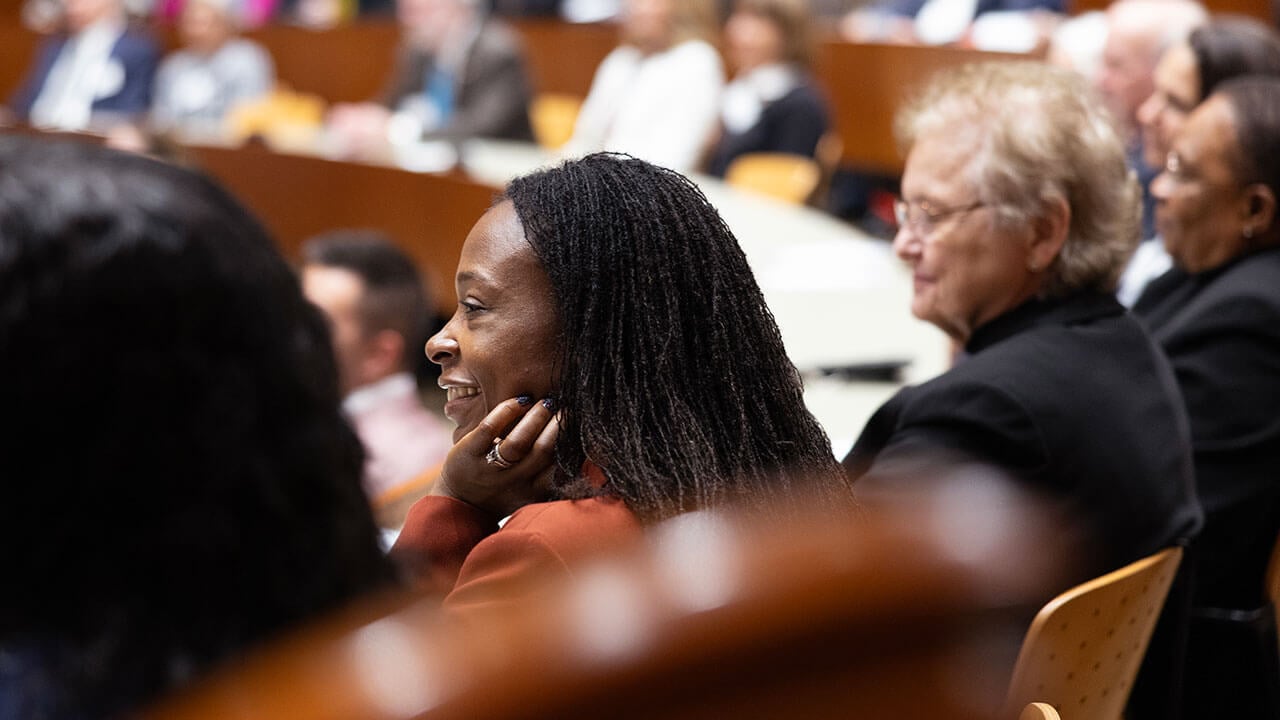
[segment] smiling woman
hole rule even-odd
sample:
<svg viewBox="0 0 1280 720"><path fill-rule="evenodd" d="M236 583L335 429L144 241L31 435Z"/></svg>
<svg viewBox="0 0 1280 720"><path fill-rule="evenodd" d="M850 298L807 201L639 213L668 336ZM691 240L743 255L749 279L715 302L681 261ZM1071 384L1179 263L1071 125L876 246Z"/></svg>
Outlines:
<svg viewBox="0 0 1280 720"><path fill-rule="evenodd" d="M768 510L780 508L801 491L837 502L848 499L848 487L823 432L804 406L800 378L784 352L779 333L735 238L695 186L681 175L626 156L599 154L518 179L475 226L464 244L456 277L459 308L447 326L427 343L428 356L443 367L440 383L448 390L447 415L456 422L455 443L433 492L412 510L392 555L423 581L441 586L453 611L519 603L524 579L563 572L588 552L639 536L644 525L685 512L735 502Z"/></svg>
<svg viewBox="0 0 1280 720"><path fill-rule="evenodd" d="M1151 185L1157 200L1157 219L1176 269L1152 283L1135 308L1169 356L1189 413L1198 495L1206 513L1205 527L1194 548L1194 614L1189 652L1187 718L1275 717L1279 711L1269 690L1275 679L1266 677L1244 630L1246 617L1257 628L1268 656L1276 651L1270 600L1263 593L1264 579L1280 525L1280 490L1273 472L1280 460L1280 428L1275 410L1280 398L1280 226L1276 216L1280 191L1280 79L1254 76L1228 80L1191 113L1174 139L1166 170Z"/></svg>

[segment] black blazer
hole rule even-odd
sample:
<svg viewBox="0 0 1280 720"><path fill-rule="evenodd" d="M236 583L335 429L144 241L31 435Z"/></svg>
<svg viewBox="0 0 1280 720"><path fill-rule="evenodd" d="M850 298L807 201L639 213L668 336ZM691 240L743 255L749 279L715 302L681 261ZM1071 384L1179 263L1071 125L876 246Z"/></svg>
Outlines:
<svg viewBox="0 0 1280 720"><path fill-rule="evenodd" d="M1195 601L1198 606L1251 609L1261 605L1266 566L1280 527L1280 249L1272 249L1247 256L1208 272L1192 275L1175 270L1155 281L1135 306L1170 359L1188 409L1198 492L1206 517L1205 527L1194 545L1196 558Z"/></svg>
<svg viewBox="0 0 1280 720"><path fill-rule="evenodd" d="M532 95L520 39L509 26L498 20L486 20L468 53L461 78L456 80L454 113L445 126L423 139L463 140L475 137L530 141L534 139L529 111ZM393 77L381 98L381 103L393 109L407 96L420 93L434 66L434 57L409 47L401 47Z"/></svg>
<svg viewBox="0 0 1280 720"><path fill-rule="evenodd" d="M877 479L936 474L940 465L976 461L993 466L1051 499L1090 541L1094 554L1086 560L1081 579L1107 571L1195 535L1203 519L1194 492L1187 421L1169 363L1140 324L1110 296L1085 292L1062 300L1029 302L978 328L966 346L967 356L951 370L925 384L901 390L875 413L843 464L855 480L867 474Z"/></svg>
<svg viewBox="0 0 1280 720"><path fill-rule="evenodd" d="M723 177L730 164L741 155L754 152L775 152L814 157L818 143L830 126L826 102L811 80L807 79L781 97L765 106L757 122L741 133L725 133L713 149L706 171L713 176Z"/></svg>

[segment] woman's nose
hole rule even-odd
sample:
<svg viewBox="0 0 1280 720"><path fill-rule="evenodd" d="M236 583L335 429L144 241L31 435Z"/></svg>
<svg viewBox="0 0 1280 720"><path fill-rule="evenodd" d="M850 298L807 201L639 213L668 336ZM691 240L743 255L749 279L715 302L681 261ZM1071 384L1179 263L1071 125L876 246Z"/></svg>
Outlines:
<svg viewBox="0 0 1280 720"><path fill-rule="evenodd" d="M459 345L450 332L453 321L451 320L446 326L428 339L425 348L426 355L430 361L442 365L458 357Z"/></svg>
<svg viewBox="0 0 1280 720"><path fill-rule="evenodd" d="M896 255L904 261L908 261L918 256L921 244L919 239L911 229L910 223L903 223L898 229L894 237L893 244L893 249Z"/></svg>
<svg viewBox="0 0 1280 720"><path fill-rule="evenodd" d="M1152 197L1159 201L1167 200L1171 191L1171 181L1168 172L1162 172L1151 181L1150 190Z"/></svg>
<svg viewBox="0 0 1280 720"><path fill-rule="evenodd" d="M1136 118L1141 126L1149 126L1153 124L1158 114L1160 102L1157 95L1155 92L1140 104L1136 112Z"/></svg>

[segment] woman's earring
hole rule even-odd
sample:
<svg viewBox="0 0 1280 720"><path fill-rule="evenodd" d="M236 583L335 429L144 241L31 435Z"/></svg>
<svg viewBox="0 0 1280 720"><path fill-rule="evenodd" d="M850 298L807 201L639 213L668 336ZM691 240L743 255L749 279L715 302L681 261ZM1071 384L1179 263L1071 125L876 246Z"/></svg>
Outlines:
<svg viewBox="0 0 1280 720"><path fill-rule="evenodd" d="M1245 226L1242 234L1245 239L1252 239L1254 234L1254 230L1252 226Z"/></svg>

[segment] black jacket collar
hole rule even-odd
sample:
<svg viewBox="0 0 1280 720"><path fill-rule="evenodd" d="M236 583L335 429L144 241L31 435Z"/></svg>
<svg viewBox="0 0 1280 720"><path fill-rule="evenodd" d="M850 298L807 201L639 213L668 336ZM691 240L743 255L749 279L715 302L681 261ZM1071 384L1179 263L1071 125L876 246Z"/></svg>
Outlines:
<svg viewBox="0 0 1280 720"><path fill-rule="evenodd" d="M967 354L974 354L1003 340L1036 326L1049 325L1070 325L1103 317L1123 314L1126 310L1112 295L1090 291L1083 291L1065 297L1045 300L1033 299L1001 315L975 330L964 347Z"/></svg>

